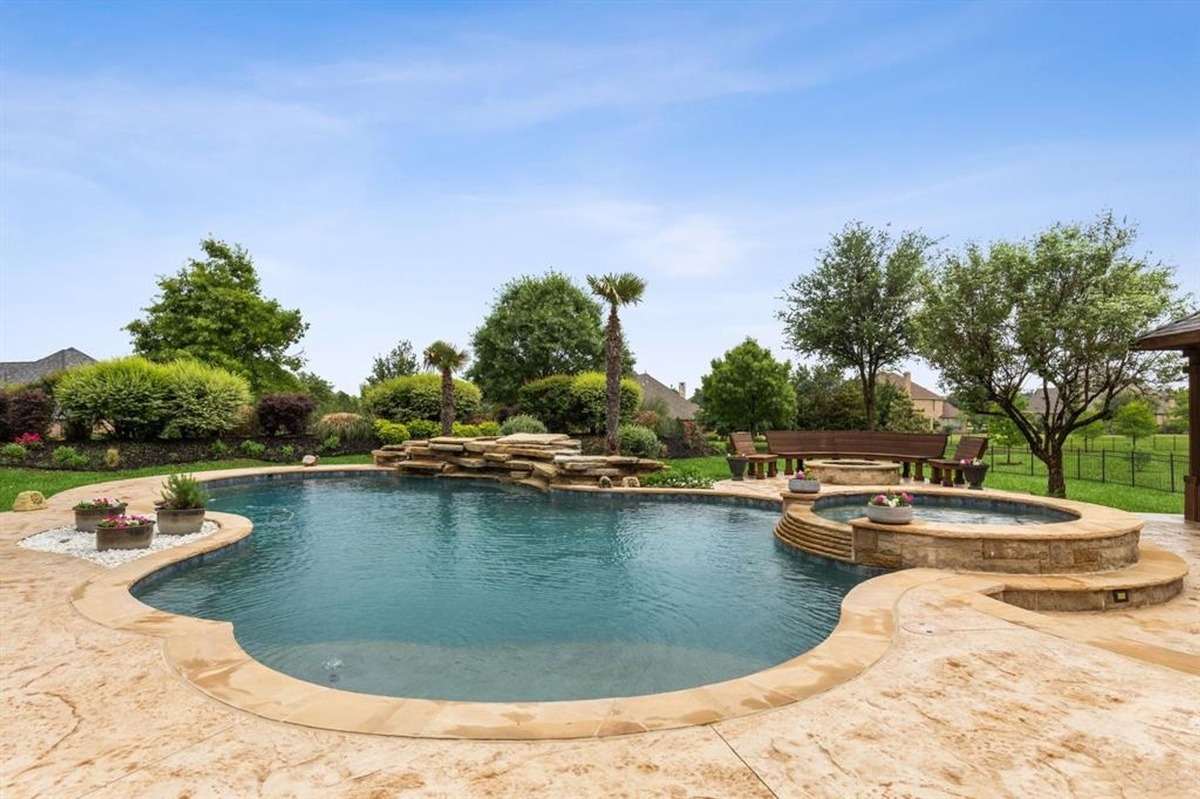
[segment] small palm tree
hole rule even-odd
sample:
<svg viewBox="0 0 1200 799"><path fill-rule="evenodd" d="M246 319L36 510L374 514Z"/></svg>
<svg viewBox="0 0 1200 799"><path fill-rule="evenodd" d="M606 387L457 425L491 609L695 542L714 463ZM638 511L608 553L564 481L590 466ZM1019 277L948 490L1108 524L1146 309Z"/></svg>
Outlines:
<svg viewBox="0 0 1200 799"><path fill-rule="evenodd" d="M606 328L605 349L606 373L606 410L605 453L614 456L618 451L618 434L620 406L620 383L622 368L622 338L618 310L619 306L636 304L641 301L646 285L643 279L632 273L627 272L619 274L609 274L601 277L587 276L587 281L592 292L609 303L610 311Z"/></svg>
<svg viewBox="0 0 1200 799"><path fill-rule="evenodd" d="M423 354L425 367L441 370L441 401L440 418L443 436L449 436L453 433L454 413L454 386L452 373L462 368L470 357L466 350L459 350L452 344L439 340L426 347Z"/></svg>

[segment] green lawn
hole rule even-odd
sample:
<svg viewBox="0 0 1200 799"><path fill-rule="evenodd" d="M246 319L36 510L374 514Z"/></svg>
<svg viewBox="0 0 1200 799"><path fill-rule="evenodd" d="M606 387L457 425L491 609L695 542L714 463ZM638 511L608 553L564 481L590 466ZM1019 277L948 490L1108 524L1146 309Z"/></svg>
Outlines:
<svg viewBox="0 0 1200 799"><path fill-rule="evenodd" d="M37 490L48 496L74 487L113 480L152 475L164 475L180 471L205 471L270 465L258 460L237 459L107 472L83 471L51 471L0 467L0 508L9 509L18 492L26 490ZM1115 483L1102 483L1067 479L1068 498L1130 511L1183 514L1183 495L1132 487ZM999 470L989 470L985 485L992 488L1041 495L1047 493L1045 476L1009 473ZM731 476L724 455L668 461L672 465L718 481ZM371 463L369 454L322 458L322 464L357 463Z"/></svg>

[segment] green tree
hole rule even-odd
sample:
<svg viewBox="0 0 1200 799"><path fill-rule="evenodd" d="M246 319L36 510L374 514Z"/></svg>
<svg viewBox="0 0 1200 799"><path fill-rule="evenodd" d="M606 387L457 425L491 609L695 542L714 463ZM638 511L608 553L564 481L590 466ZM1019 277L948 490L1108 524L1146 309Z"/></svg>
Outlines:
<svg viewBox="0 0 1200 799"><path fill-rule="evenodd" d="M374 358L370 375L366 379L366 384L372 386L391 378L415 374L418 370L418 364L415 352L410 341L402 340L389 352Z"/></svg>
<svg viewBox="0 0 1200 799"><path fill-rule="evenodd" d="M979 407L993 402L1015 425L1033 453L1047 465L1049 496L1066 497L1062 447L1073 431L1110 417L1120 392L1161 384L1174 373L1176 354L1133 351L1136 337L1181 313L1181 303L1175 300L1170 268L1130 255L1136 229L1116 222L1109 212L1087 227L1057 224L1026 242L993 244L986 253L976 245L968 246L964 255L949 255L926 286L926 303L919 315L922 355L942 373L944 383ZM1018 399L1032 386L1041 401L1022 410Z"/></svg>
<svg viewBox="0 0 1200 799"><path fill-rule="evenodd" d="M556 374L573 375L602 368L604 361L604 337L601 320L601 307L565 275L552 270L543 277L523 276L504 285L483 324L473 333L471 346L476 358L466 376L482 389L490 403L510 405L516 403L520 387L528 382Z"/></svg>
<svg viewBox="0 0 1200 799"><path fill-rule="evenodd" d="M609 313L605 331L606 404L605 451L607 455L617 455L619 450L620 398L620 382L623 370L622 345L622 335L618 309L622 306L639 304L646 287L645 280L632 273L628 273L608 274L600 277L586 276L591 291L609 304Z"/></svg>
<svg viewBox="0 0 1200 799"><path fill-rule="evenodd" d="M894 244L888 230L878 230L859 222L851 222L832 238L831 245L819 254L817 269L796 279L783 294L788 308L775 314L784 324L788 345L802 356L813 354L834 367L855 370L861 387L868 429L876 428L876 388L878 372L897 365L912 352L915 331L911 320L913 309L917 306L926 253L935 242L920 232L905 231Z"/></svg>
<svg viewBox="0 0 1200 799"><path fill-rule="evenodd" d="M928 433L932 428L931 421L916 408L910 395L901 388L889 383L885 383L877 387L877 401L879 416L877 425L879 429L893 432Z"/></svg>
<svg viewBox="0 0 1200 799"><path fill-rule="evenodd" d="M455 416L455 390L452 373L462 368L470 357L467 351L458 349L452 344L439 340L427 347L423 353L424 365L441 372L441 408L440 419L443 437L452 435Z"/></svg>
<svg viewBox="0 0 1200 799"><path fill-rule="evenodd" d="M1163 428L1163 432L1176 434L1189 432L1189 397L1187 388L1168 389L1166 395L1169 402L1167 413L1167 418Z"/></svg>
<svg viewBox="0 0 1200 799"><path fill-rule="evenodd" d="M790 429L795 419L797 397L789 379L791 363L776 361L769 350L760 346L753 338L748 339L725 353L723 357L711 361L711 372L701 378L701 392L705 401L701 416L704 424L724 434L734 431L747 430L754 433L769 429Z"/></svg>
<svg viewBox="0 0 1200 799"><path fill-rule="evenodd" d="M146 310L146 317L127 324L135 352L157 363L190 357L246 377L255 395L274 390L290 390L296 385L289 371L303 366L302 355L287 353L308 331L299 310L283 309L277 301L264 299L251 258L240 245L229 246L225 242L210 238L201 241L204 259L189 259L188 265L173 276L161 276L158 281L160 296Z"/></svg>
<svg viewBox="0 0 1200 799"><path fill-rule="evenodd" d="M1138 438L1153 435L1158 429L1158 424L1154 413L1149 403L1140 399L1134 399L1126 403L1115 412L1112 425L1115 432L1119 435L1129 437L1132 441L1132 448L1136 450Z"/></svg>
<svg viewBox="0 0 1200 799"><path fill-rule="evenodd" d="M855 381L846 379L842 370L828 365L817 365L811 368L800 364L794 371L792 382L796 398L795 428L802 430L858 430L867 428L862 393Z"/></svg>

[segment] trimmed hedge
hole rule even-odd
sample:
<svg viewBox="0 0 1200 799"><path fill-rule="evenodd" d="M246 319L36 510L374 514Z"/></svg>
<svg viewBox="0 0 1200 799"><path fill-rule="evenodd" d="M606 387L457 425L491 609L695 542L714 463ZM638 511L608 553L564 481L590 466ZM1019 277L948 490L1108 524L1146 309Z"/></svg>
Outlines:
<svg viewBox="0 0 1200 799"><path fill-rule="evenodd" d="M606 415L606 376L599 372L588 372L573 376L556 375L529 382L519 390L522 413L537 416L551 431L573 434L604 434ZM620 382L620 418L622 423L632 423L641 405L643 396L642 389L633 379L625 378Z"/></svg>
<svg viewBox="0 0 1200 799"><path fill-rule="evenodd" d="M432 372L391 378L367 388L364 394L364 403L374 417L410 424L414 420L425 420L439 423L436 436L440 431L441 389L441 376ZM478 387L464 380L454 379L455 399L455 418L468 419L478 416L482 407L482 395Z"/></svg>

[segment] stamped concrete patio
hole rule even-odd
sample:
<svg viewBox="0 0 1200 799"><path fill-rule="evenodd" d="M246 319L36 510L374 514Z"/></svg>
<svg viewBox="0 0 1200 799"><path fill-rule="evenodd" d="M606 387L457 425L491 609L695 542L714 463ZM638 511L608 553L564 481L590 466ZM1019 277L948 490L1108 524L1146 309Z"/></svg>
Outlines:
<svg viewBox="0 0 1200 799"><path fill-rule="evenodd" d="M77 587L105 570L82 560L20 549L18 539L70 522L70 504L93 489L80 489L51 498L51 510L0 516L0 655L4 732L0 740L0 797L21 797L611 797L990 797L1183 797L1196 795L1200 737L1200 530L1174 517L1149 517L1142 538L1178 553L1192 566L1182 594L1163 606L1101 614L1035 614L1007 606L965 588L967 578L919 569L898 580L889 596L890 642L870 665L843 679L832 666L825 689L785 706L701 726L592 739L505 742L394 737L328 731L265 719L203 695L172 670L161 638L105 627L77 613L67 598ZM105 492L129 498L133 510L148 510L161 477L106 485ZM778 496L784 479L718 485L723 490Z"/></svg>

